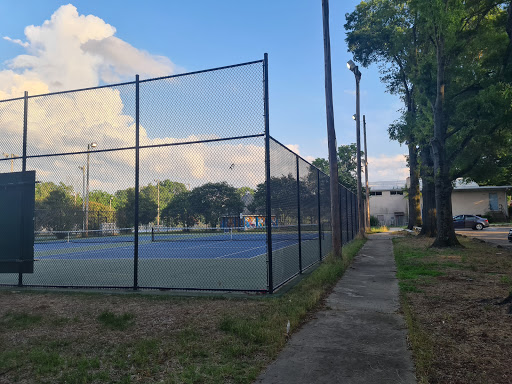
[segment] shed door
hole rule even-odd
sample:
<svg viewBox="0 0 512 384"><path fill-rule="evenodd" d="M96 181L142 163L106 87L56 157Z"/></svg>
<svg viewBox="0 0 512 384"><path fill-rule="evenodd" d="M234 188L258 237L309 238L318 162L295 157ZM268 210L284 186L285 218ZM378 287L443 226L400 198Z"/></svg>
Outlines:
<svg viewBox="0 0 512 384"><path fill-rule="evenodd" d="M498 206L498 197L497 193L489 193L489 202L490 210L492 211L496 211L499 209Z"/></svg>

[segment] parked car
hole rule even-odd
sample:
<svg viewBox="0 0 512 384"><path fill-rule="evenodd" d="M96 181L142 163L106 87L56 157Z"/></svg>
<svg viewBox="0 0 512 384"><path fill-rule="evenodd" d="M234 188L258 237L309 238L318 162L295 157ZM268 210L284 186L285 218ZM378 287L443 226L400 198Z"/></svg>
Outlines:
<svg viewBox="0 0 512 384"><path fill-rule="evenodd" d="M510 229L508 234L508 238L509 242L512 242L512 229Z"/></svg>
<svg viewBox="0 0 512 384"><path fill-rule="evenodd" d="M489 227L489 223L487 219L474 215L459 215L453 217L453 222L454 228L471 228L475 230L481 230L486 227Z"/></svg>

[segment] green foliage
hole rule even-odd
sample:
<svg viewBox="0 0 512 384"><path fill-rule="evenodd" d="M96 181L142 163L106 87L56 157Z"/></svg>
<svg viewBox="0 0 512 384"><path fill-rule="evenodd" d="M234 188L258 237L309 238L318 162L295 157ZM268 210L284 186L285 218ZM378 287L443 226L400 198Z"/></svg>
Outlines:
<svg viewBox="0 0 512 384"><path fill-rule="evenodd" d="M208 183L195 188L191 192L185 191L174 196L170 203L160 212L164 222L170 225L181 225L189 227L193 226L201 220L208 224L211 227L215 227L220 224L220 220L222 216L231 215L238 216L242 211L244 207L240 193L237 189L225 183Z"/></svg>
<svg viewBox="0 0 512 384"><path fill-rule="evenodd" d="M109 207L111 202L111 197L113 200L114 196L104 191L100 190L94 190L89 192L89 202L95 202L100 204L103 206Z"/></svg>
<svg viewBox="0 0 512 384"><path fill-rule="evenodd" d="M376 217L372 215L370 217L370 226L372 227L376 227L380 225L380 223L377 217Z"/></svg>
<svg viewBox="0 0 512 384"><path fill-rule="evenodd" d="M357 169L357 147L355 143L347 145L342 145L338 147L337 155L338 167L338 174L339 182L353 192L357 191L357 177L356 173ZM329 175L330 173L328 160L321 158L316 158L312 164L326 174ZM364 153L362 150L361 153L363 159Z"/></svg>
<svg viewBox="0 0 512 384"><path fill-rule="evenodd" d="M116 192L116 196L119 196L119 205L117 211L117 223L118 227L127 228L134 226L135 198L135 191L133 187L126 190ZM157 204L151 199L146 190L139 193L139 221L142 225L154 221L157 215Z"/></svg>
<svg viewBox="0 0 512 384"><path fill-rule="evenodd" d="M38 315L32 315L27 313L11 312L7 312L0 320L0 325L7 328L18 329L26 329L32 327L37 324L38 324L42 321L42 317Z"/></svg>
<svg viewBox="0 0 512 384"><path fill-rule="evenodd" d="M170 226L177 226L179 225L187 227L191 227L198 222L198 218L192 210L191 199L190 197L191 193L186 191L175 196L171 202L161 211L161 215L163 222Z"/></svg>
<svg viewBox="0 0 512 384"><path fill-rule="evenodd" d="M365 66L378 62L381 69L381 78L390 93L399 94L405 105L402 117L389 127L390 138L409 145L409 149L418 147L422 151L430 150L431 143L436 145L434 156L438 165L436 194L441 198L449 188L451 181L459 177L468 177L482 184L508 184L512 182L510 146L512 142L512 55L511 12L506 13L511 2L486 0L466 1L368 0L357 5L355 11L347 15L347 41L356 61ZM451 220L451 214L443 210L440 203L437 212L444 221ZM438 233L438 238L454 238L453 233Z"/></svg>
<svg viewBox="0 0 512 384"><path fill-rule="evenodd" d="M225 182L220 183L208 183L193 189L190 194L190 204L192 212L203 217L205 222L211 227L215 227L220 224L220 217L227 215L234 215L238 216L242 211L244 207L239 194L236 189Z"/></svg>
<svg viewBox="0 0 512 384"><path fill-rule="evenodd" d="M50 191L41 195L46 197L36 200L35 206L36 212L36 220L35 224L36 230L40 230L44 229L48 230L59 231L70 230L75 229L81 226L83 217L82 208L75 205L73 197L66 193L66 189L58 188Z"/></svg>
<svg viewBox="0 0 512 384"><path fill-rule="evenodd" d="M275 214L280 225L295 224L297 220L297 213L296 209L290 207L290 201L294 201L293 191L297 191L297 182L293 174L279 177L271 177L270 183L272 207L273 214ZM310 172L304 177L299 180L300 195L301 203L301 217L303 223L313 222L318 215L317 192L317 172L315 168L311 168ZM248 207L249 211L254 214L264 215L266 207L266 182L257 185L253 201Z"/></svg>
<svg viewBox="0 0 512 384"><path fill-rule="evenodd" d="M248 193L254 196L255 190L249 187L240 187L242 188L238 188L237 191L239 193L240 197L242 197L246 195L246 193Z"/></svg>

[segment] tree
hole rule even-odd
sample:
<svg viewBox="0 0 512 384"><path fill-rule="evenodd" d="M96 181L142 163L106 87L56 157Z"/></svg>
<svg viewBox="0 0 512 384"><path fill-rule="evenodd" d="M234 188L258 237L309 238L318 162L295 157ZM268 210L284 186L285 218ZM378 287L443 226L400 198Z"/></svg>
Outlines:
<svg viewBox="0 0 512 384"><path fill-rule="evenodd" d="M78 229L82 222L82 210L77 210L74 204L74 199L62 189L58 188L50 191L45 198L36 200L36 229L41 230L45 229L52 231L68 231ZM63 238L66 234L57 234L57 236Z"/></svg>
<svg viewBox="0 0 512 384"><path fill-rule="evenodd" d="M198 218L195 214L192 209L191 198L191 192L185 191L176 195L168 205L161 211L161 215L164 222L171 226L181 225L185 227L192 227L198 222Z"/></svg>
<svg viewBox="0 0 512 384"><path fill-rule="evenodd" d="M389 130L390 138L406 144L408 148L408 160L410 172L410 184L408 196L409 202L409 229L421 224L419 180L418 154L414 131L415 118L416 114L414 85L411 81L411 77L416 70L417 40L414 14L410 13L405 1L377 0L372 0L359 3L354 12L346 15L347 43L356 60L366 67L374 63L380 63L381 81L386 84L388 92L392 94L398 94L404 102L405 110L401 121L390 126Z"/></svg>
<svg viewBox="0 0 512 384"><path fill-rule="evenodd" d="M111 203L111 198L114 198L114 196L104 191L100 190L94 190L89 192L89 203L94 202L101 204L105 206L109 207Z"/></svg>
<svg viewBox="0 0 512 384"><path fill-rule="evenodd" d="M240 187L242 188L238 188L237 191L240 196L241 197L245 196L248 193L254 196L255 190L249 187Z"/></svg>
<svg viewBox="0 0 512 384"><path fill-rule="evenodd" d="M271 199L271 214L276 216L278 221L279 225L297 225L298 212L297 195L297 179L291 174L278 177L271 177L270 181ZM253 202L249 205L248 209L255 214L261 214L265 212L266 202L266 182L257 185Z"/></svg>
<svg viewBox="0 0 512 384"><path fill-rule="evenodd" d="M220 183L208 183L193 189L190 194L190 206L191 212L195 215L202 216L207 224L211 227L216 227L220 222L220 217L227 215L239 215L242 211L244 207L239 194L236 189L225 182Z"/></svg>
<svg viewBox="0 0 512 384"><path fill-rule="evenodd" d="M439 0L428 4L420 1L411 1L411 7L417 12L424 47L420 63L427 75L417 81L427 95L433 114L433 132L431 141L435 183L437 236L434 245L439 247L459 245L454 233L451 208L452 181L459 177L470 175L482 161L496 165L495 151L488 151L487 143L494 149L498 149L504 142L500 137L510 132L511 101L506 92L510 85L503 82L503 65L506 47L509 42L505 28L506 12L499 3L485 0L466 2L459 0ZM490 167L488 172L492 172L496 167Z"/></svg>
<svg viewBox="0 0 512 384"><path fill-rule="evenodd" d="M382 78L391 93L395 92L403 96L406 107L402 119L390 129L391 137L408 144L412 181L413 156L412 149L420 150L422 159L424 209L431 200L428 196L430 179L428 168L431 147L436 208L428 208L429 215L426 219L430 222L432 213L436 212L436 239L433 246L449 246L458 244L452 225L451 202L452 181L459 177L477 178L501 172L496 165L503 164L511 142L511 77L510 59L512 51L512 3L487 0L437 0L429 2L417 0L371 0L360 4L354 13L347 15L347 23L349 48L363 64L377 62L381 64Z"/></svg>
<svg viewBox="0 0 512 384"><path fill-rule="evenodd" d="M338 179L341 184L355 193L357 190L356 167L357 169L357 148L355 143L339 146L337 151L338 163ZM323 172L327 174L328 169L328 161L321 158L316 158L312 164Z"/></svg>
<svg viewBox="0 0 512 384"><path fill-rule="evenodd" d="M159 186L150 184L146 186L141 188L141 193L145 194L153 201L157 204L159 199L160 206L162 209L168 205L172 201L175 196L179 194L187 191L186 186L182 183L170 181L169 178L165 180L159 181Z"/></svg>
<svg viewBox="0 0 512 384"><path fill-rule="evenodd" d="M117 191L116 194L120 199L119 205L116 212L118 228L130 228L134 226L135 214L135 192L134 188L129 188L122 191ZM139 192L139 224L146 224L151 222L156 218L157 212L157 205L150 197L147 193Z"/></svg>

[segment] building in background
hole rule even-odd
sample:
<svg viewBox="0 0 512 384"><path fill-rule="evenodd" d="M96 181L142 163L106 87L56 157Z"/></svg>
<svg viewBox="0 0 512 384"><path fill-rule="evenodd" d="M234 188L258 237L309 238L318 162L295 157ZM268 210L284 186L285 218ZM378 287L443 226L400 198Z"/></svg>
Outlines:
<svg viewBox="0 0 512 384"><path fill-rule="evenodd" d="M452 193L452 209L453 215L469 214L476 215L492 219L494 221L509 221L507 194L509 190L512 190L512 186L480 186L474 182L470 183L464 183L460 180L457 180ZM407 225L408 215L408 202L406 188L408 184L408 180L398 181L378 182L370 183L370 214L379 220L380 225L393 226L403 226Z"/></svg>
<svg viewBox="0 0 512 384"><path fill-rule="evenodd" d="M406 187L406 180L402 181L389 181L369 183L370 191L370 198L369 202L370 206L370 215L376 217L379 221L380 225L393 226L403 226L407 225L408 215L408 205L407 194L403 191Z"/></svg>

